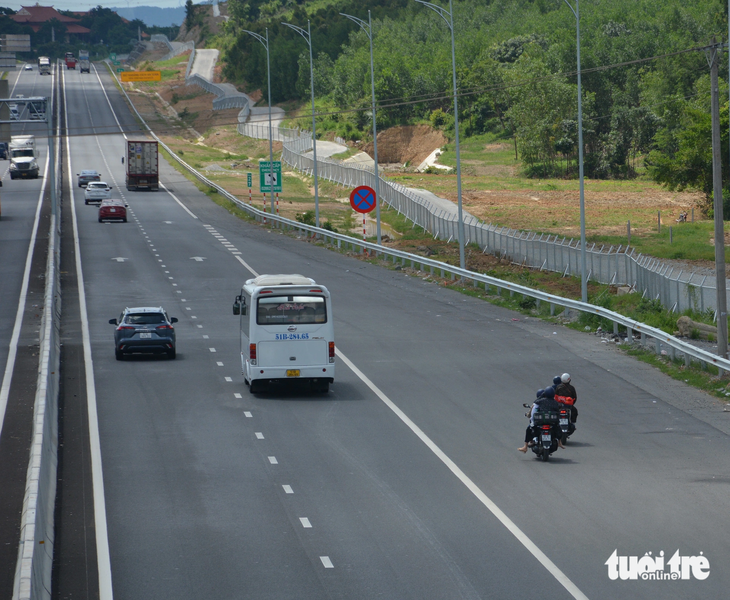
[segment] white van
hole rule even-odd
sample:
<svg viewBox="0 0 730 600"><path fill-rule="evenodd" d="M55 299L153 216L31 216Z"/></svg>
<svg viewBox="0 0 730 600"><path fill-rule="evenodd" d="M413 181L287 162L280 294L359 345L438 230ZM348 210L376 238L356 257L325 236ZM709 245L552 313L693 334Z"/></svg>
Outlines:
<svg viewBox="0 0 730 600"><path fill-rule="evenodd" d="M330 294L324 286L319 285L312 279L296 274L284 275L262 275L246 281L233 305L233 315L240 315L240 334L242 373L251 393L255 393L271 382L290 380L302 380L318 392L327 392L334 379L335 367L335 348L333 318Z"/></svg>

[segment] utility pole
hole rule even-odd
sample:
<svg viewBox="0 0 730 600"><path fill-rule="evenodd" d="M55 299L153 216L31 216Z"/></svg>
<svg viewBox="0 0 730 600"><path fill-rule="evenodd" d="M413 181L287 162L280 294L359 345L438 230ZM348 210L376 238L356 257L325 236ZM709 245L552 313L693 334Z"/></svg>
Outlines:
<svg viewBox="0 0 730 600"><path fill-rule="evenodd" d="M713 183L714 207L715 264L716 276L716 291L718 346L718 355L727 359L728 334L727 325L727 306L726 289L724 232L722 189L721 151L719 105L719 86L718 77L719 53L722 46L713 39L713 46L709 52L711 72L711 101L712 135Z"/></svg>

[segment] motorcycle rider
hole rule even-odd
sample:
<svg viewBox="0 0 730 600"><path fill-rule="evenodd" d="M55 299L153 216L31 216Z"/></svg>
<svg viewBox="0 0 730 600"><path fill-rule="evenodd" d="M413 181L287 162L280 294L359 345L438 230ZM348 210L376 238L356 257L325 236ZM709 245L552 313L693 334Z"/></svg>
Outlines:
<svg viewBox="0 0 730 600"><path fill-rule="evenodd" d="M571 412L571 423L575 424L578 416L578 412L575 406L575 402L577 401L577 394L575 389L570 382L571 382L571 376L567 373L563 373L560 378L560 382L555 389L555 395L560 397L572 399L572 403L571 401L564 402L570 406Z"/></svg>
<svg viewBox="0 0 730 600"><path fill-rule="evenodd" d="M558 412L560 405L554 398L554 391L552 387L548 387L537 391L537 396L530 411L530 422L525 433L525 442L523 446L517 449L521 452L526 453L530 443L536 435L534 429L534 414L539 411L550 412ZM565 448L561 440L561 433L558 426L553 426L559 430L555 432L555 436L558 441L559 448Z"/></svg>

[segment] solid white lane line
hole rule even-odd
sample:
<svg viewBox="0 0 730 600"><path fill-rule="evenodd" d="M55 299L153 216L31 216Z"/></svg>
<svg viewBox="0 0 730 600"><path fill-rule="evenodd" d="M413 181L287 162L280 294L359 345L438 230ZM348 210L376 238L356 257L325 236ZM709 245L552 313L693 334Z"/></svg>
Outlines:
<svg viewBox="0 0 730 600"><path fill-rule="evenodd" d="M42 202L46 187L47 175L49 167L49 162L47 159L44 174L42 187L38 199L30 241L27 253L24 271L14 326L11 337L5 371L0 389L0 435L1 435L12 379L12 375L17 356L18 341L24 315L29 283L29 278L33 254L39 225Z"/></svg>
<svg viewBox="0 0 730 600"><path fill-rule="evenodd" d="M273 464L278 464L278 462L275 456L269 456L268 458L270 463Z"/></svg>
<svg viewBox="0 0 730 600"><path fill-rule="evenodd" d="M396 415L444 464L502 524L553 576L576 600L589 600L580 590L537 546L473 481L392 401L337 348L336 354L371 390L385 404L393 411Z"/></svg>
<svg viewBox="0 0 730 600"><path fill-rule="evenodd" d="M73 202L73 185L69 177L68 181L74 237L75 258L77 274L77 283L80 309L87 401L92 479L92 490L94 502L94 511L99 587L99 600L113 600L113 593L103 477L103 473L93 363L91 348L87 307L85 293L78 225L75 202ZM66 137L68 173L74 173L71 163L70 140ZM66 101L66 122L68 123L67 105Z"/></svg>
<svg viewBox="0 0 730 600"><path fill-rule="evenodd" d="M250 265L239 256L236 256L236 259L247 269L256 277L258 276L258 273L251 268Z"/></svg>
<svg viewBox="0 0 730 600"><path fill-rule="evenodd" d="M558 581L576 600L589 600L569 578L517 527L481 489L463 473L459 467L366 376L342 353L340 349L336 347L336 355L376 394L417 436L483 504ZM257 278L258 274L243 259L237 256L237 260Z"/></svg>
<svg viewBox="0 0 730 600"><path fill-rule="evenodd" d="M320 556L320 559L322 563L325 568L334 568L334 566L332 562L328 556Z"/></svg>
<svg viewBox="0 0 730 600"><path fill-rule="evenodd" d="M255 432L255 435L257 439L265 439L263 433L261 432Z"/></svg>
<svg viewBox="0 0 730 600"><path fill-rule="evenodd" d="M294 493L292 487L289 485L282 485L283 489L286 494L292 494Z"/></svg>
<svg viewBox="0 0 730 600"><path fill-rule="evenodd" d="M179 200L175 194L173 194L160 180L159 185L194 219L198 219L198 217L191 211Z"/></svg>
<svg viewBox="0 0 730 600"><path fill-rule="evenodd" d="M299 519L303 527L304 528L312 528L312 526L308 518L304 517L300 518Z"/></svg>

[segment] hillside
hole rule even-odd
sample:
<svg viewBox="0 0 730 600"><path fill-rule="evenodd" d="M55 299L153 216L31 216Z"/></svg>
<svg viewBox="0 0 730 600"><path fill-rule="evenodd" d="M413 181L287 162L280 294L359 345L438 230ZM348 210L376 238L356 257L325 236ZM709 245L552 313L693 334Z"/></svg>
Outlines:
<svg viewBox="0 0 730 600"><path fill-rule="evenodd" d="M274 102L302 102L309 97L309 60L306 43L297 33L280 24L281 20L305 28L311 20L315 91L320 112L337 113L322 119L322 127L349 139L367 140L371 129L370 114L369 48L365 34L339 12L366 18L370 8L373 21L378 128L429 122L453 138L454 124L451 91L451 53L448 30L435 14L410 0L312 0L294 4L277 0L230 0L221 6L230 19L221 23L218 32L200 27L200 41L221 49L224 78L251 91L266 93L266 56L261 44L240 30L269 31L272 69L271 90ZM672 188L692 187L708 193L709 144L698 144L685 133L696 129L710 138L706 117L709 107L708 66L703 52L691 50L705 45L715 36L722 40L727 33L726 6L721 0L702 0L689 4L680 0L596 0L581 3L585 174L597 178L628 179L648 175ZM502 0L486 3L481 0L456 0L453 5L462 134L463 138L490 133L514 141L526 173L534 177L576 177L578 147L575 17L561 2ZM196 11L211 12L211 6L196 6Z"/></svg>

